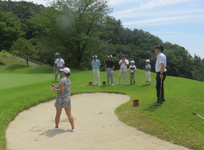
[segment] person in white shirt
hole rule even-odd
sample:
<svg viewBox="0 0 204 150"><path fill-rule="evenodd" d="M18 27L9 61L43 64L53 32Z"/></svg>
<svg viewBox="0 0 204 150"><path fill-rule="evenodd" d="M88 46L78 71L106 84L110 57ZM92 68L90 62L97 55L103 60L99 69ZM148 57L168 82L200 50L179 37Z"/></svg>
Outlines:
<svg viewBox="0 0 204 150"><path fill-rule="evenodd" d="M158 45L157 47L156 45L155 53L157 54L157 58L155 66L155 71L157 74L156 81L157 81L156 85L157 95L157 102L153 105L158 106L160 105L165 101L164 96L164 84L163 84L166 77L166 73L167 69L166 68L167 64L167 60L165 54L163 53L164 47L160 45ZM162 87L161 92L160 94L160 89L161 79L162 81ZM161 93L161 98L160 96Z"/></svg>
<svg viewBox="0 0 204 150"><path fill-rule="evenodd" d="M129 66L130 78L130 85L134 84L133 85L135 84L135 72L137 68L136 67L134 64L135 64L134 60L133 60L129 63L132 65Z"/></svg>
<svg viewBox="0 0 204 150"><path fill-rule="evenodd" d="M55 78L54 82L58 81L57 80L58 73L60 73L60 79L62 79L62 71L61 73L60 69L63 69L65 65L65 61L61 58L61 54L58 54L58 57L55 62L56 69Z"/></svg>
<svg viewBox="0 0 204 150"><path fill-rule="evenodd" d="M128 64L129 66L129 62L126 58L125 53L124 55L123 53L122 58L119 62L120 68L120 72L118 82L117 84L119 85L120 83L120 79L123 74L124 74L124 79L123 84L127 83L126 82L127 68Z"/></svg>

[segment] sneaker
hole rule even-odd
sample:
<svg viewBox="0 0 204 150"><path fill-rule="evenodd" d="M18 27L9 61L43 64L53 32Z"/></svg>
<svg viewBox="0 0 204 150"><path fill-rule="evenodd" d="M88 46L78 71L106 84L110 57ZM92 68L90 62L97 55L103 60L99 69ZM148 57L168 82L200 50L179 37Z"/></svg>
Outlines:
<svg viewBox="0 0 204 150"><path fill-rule="evenodd" d="M99 86L101 85L99 84L98 84Z"/></svg>
<svg viewBox="0 0 204 150"><path fill-rule="evenodd" d="M73 129L72 127L72 132L75 132L76 131L76 127L74 127Z"/></svg>
<svg viewBox="0 0 204 150"><path fill-rule="evenodd" d="M112 85L114 85L113 83Z"/></svg>
<svg viewBox="0 0 204 150"><path fill-rule="evenodd" d="M162 103L158 103L158 102L153 105L155 106L160 106L161 104Z"/></svg>
<svg viewBox="0 0 204 150"><path fill-rule="evenodd" d="M56 127L53 129L56 131L58 131L58 128Z"/></svg>

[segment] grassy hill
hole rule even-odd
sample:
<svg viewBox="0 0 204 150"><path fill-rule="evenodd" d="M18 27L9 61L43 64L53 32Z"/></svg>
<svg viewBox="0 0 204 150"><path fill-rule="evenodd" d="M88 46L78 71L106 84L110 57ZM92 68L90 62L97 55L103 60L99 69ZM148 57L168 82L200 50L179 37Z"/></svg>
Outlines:
<svg viewBox="0 0 204 150"><path fill-rule="evenodd" d="M72 83L71 94L83 93L86 92L107 92L122 93L130 95L131 97L130 101L122 105L116 109L116 113L121 121L140 130L157 137L177 144L186 146L193 149L200 150L204 150L204 121L191 113L195 112L203 116L204 116L204 102L203 98L204 94L203 90L204 88L204 83L202 82L186 79L167 76L165 83L165 94L166 102L159 108L152 105L156 102L155 73L152 73L152 86L146 86L145 75L143 70L137 70L136 75L136 85L129 85L129 75L126 85L103 86L89 86L88 82L93 80L92 71L80 71L71 69L71 74L70 78ZM6 149L5 131L8 126L9 122L13 120L18 113L30 107L55 98L56 94L50 91L51 82L54 78L52 67L36 67L14 68L8 71L6 66L0 66L0 76L1 80L0 93L1 93L0 100L0 122L1 126L0 131L0 149ZM133 107L132 102L135 99L140 99L140 107ZM106 73L101 71L101 83L106 80ZM114 74L115 84L118 79L119 71L115 71Z"/></svg>
<svg viewBox="0 0 204 150"><path fill-rule="evenodd" d="M15 58L13 57L15 56L13 56L9 53L5 51L1 51L0 54L0 66L3 65L12 66L10 65L26 66L26 63Z"/></svg>

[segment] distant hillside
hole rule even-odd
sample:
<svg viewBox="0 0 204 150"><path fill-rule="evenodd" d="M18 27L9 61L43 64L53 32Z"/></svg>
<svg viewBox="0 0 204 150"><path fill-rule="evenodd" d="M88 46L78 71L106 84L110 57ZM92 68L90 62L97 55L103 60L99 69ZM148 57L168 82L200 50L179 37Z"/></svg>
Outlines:
<svg viewBox="0 0 204 150"><path fill-rule="evenodd" d="M31 39L33 37L33 33L34 31L31 24L28 22L28 18L29 20L32 15L33 17L33 13L38 13L42 10L40 9L45 7L42 5L38 5L31 2L21 1L17 2L11 1L0 1L0 10L2 11L11 12L17 17L21 24L21 28L25 33L26 39Z"/></svg>
<svg viewBox="0 0 204 150"><path fill-rule="evenodd" d="M65 3L68 1L62 1L51 7L46 7L29 2L22 1L18 2L10 1L0 1L0 33L0 51L5 50L10 51L13 43L20 38L24 38L30 41L38 52L39 56L37 61L47 64L54 65L55 53L60 52L65 62L66 66L82 70L92 69L90 63L94 54L98 55L98 58L101 62L101 70L104 71L105 63L108 55L112 54L116 70L120 69L118 62L121 58L122 54L126 54L126 58L129 60L134 60L138 69L143 69L147 58L151 60L152 72L154 72L155 62L156 62L155 47L157 45L163 45L165 49L164 52L167 57L167 65L168 75L187 78L202 81L204 81L204 61L198 56L191 56L184 47L168 42L164 42L158 37L149 33L149 32L137 29L130 30L130 29L123 27L122 23L120 20L108 15L110 8L104 3L104 9L95 9L100 6L95 4L93 9L92 1L75 1L74 6L70 0L69 3ZM77 10L84 10L84 12L79 11Z"/></svg>

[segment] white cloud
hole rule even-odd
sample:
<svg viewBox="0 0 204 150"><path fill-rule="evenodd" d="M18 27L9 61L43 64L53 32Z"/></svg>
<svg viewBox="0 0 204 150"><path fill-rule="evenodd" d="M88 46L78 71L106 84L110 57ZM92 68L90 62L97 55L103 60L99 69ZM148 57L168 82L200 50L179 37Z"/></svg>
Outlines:
<svg viewBox="0 0 204 150"><path fill-rule="evenodd" d="M133 7L129 9L127 9L123 11L124 13L129 12L131 12L138 11L151 9L159 7L165 7L176 4L183 3L190 1L193 1L191 0L149 0L145 3L142 1L138 1L137 7ZM120 0L118 1L122 1L124 0ZM129 0L125 0L127 1ZM195 1L197 0L193 0ZM119 2L118 4L120 4Z"/></svg>
<svg viewBox="0 0 204 150"><path fill-rule="evenodd" d="M146 9L150 9L154 8L167 6L175 4L182 3L189 1L191 0L152 0L147 3L141 3L139 7L140 8L134 8L137 9L142 10Z"/></svg>
<svg viewBox="0 0 204 150"><path fill-rule="evenodd" d="M108 4L112 6L117 5L122 5L123 4L136 2L138 0L109 0Z"/></svg>
<svg viewBox="0 0 204 150"><path fill-rule="evenodd" d="M126 26L147 26L158 25L169 24L181 22L184 20L186 21L184 22L192 22L192 19L197 18L201 19L201 16L203 19L204 15L189 15L187 16L178 16L168 17L158 18L150 19L135 21L123 22L123 25Z"/></svg>
<svg viewBox="0 0 204 150"><path fill-rule="evenodd" d="M154 17L154 16L156 17L161 16L159 17L166 16L173 16L178 15L193 14L201 13L202 14L204 13L204 9L198 9L194 10L176 10L172 11L158 12L154 11L156 12L143 11L135 12L131 12L125 13L122 11L116 11L112 13L113 16L117 18L123 19L140 17Z"/></svg>

